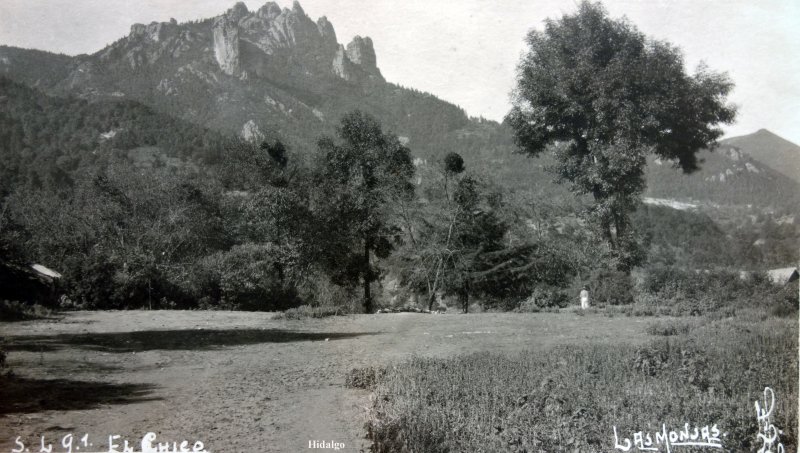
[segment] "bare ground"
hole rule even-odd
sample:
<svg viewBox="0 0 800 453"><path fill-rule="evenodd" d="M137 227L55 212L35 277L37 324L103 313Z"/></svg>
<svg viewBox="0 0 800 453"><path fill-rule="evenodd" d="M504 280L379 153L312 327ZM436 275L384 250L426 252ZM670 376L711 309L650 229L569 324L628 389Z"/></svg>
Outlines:
<svg viewBox="0 0 800 453"><path fill-rule="evenodd" d="M411 314L358 315L297 321L273 319L270 313L178 311L73 312L58 320L0 324L0 336L5 337L9 364L18 378L0 392L0 452L10 452L18 435L31 451L39 451L39 436L54 444L69 432L79 437L88 432L93 451L108 451L108 436L116 434L130 441L138 452L142 435L155 431L160 441L202 440L210 452L287 452L320 451L307 448L310 440L344 442L344 451L368 451L369 443L364 438L364 412L369 403L369 392L344 388L345 374L353 368L394 363L414 355L439 357L481 351L511 352L571 343L620 343L645 341L646 319L594 315L579 316L573 313L441 315Z"/></svg>

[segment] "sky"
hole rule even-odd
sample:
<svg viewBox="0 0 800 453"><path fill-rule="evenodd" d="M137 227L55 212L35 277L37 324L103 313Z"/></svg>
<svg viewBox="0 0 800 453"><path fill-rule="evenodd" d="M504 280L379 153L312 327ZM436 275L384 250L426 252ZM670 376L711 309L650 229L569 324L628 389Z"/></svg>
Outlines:
<svg viewBox="0 0 800 453"><path fill-rule="evenodd" d="M576 10L577 0L301 0L302 9L314 20L324 15L333 23L339 41L345 44L355 35L372 37L379 67L387 81L426 91L464 108L469 115L501 120L510 108L509 95L514 86L516 66L525 49L524 37L531 28L541 29L546 18L556 18ZM764 127L800 145L800 0L607 0L603 3L613 18L625 16L649 37L668 41L684 50L686 67L692 72L702 60L714 71L727 72L737 86L728 99L740 108L736 124L725 127L726 136L745 135ZM131 24L175 19L181 22L219 15L235 3L231 0L0 0L0 44L71 54L92 53L128 33ZM250 10L258 9L265 1L245 1ZM281 7L291 7L291 0L277 0Z"/></svg>

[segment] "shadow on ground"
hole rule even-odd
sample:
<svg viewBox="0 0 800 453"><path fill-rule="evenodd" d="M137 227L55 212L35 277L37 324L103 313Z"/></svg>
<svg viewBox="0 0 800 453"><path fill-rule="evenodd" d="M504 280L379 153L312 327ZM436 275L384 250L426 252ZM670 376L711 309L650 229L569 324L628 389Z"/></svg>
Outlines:
<svg viewBox="0 0 800 453"><path fill-rule="evenodd" d="M60 379L32 379L12 376L0 378L0 414L21 413L32 413L49 410L78 410L91 409L103 405L117 405L160 400L159 398L149 396L156 387L148 384L118 384Z"/></svg>
<svg viewBox="0 0 800 453"><path fill-rule="evenodd" d="M378 334L366 332L344 333L306 332L277 329L250 329L216 330L198 329L194 330L159 330L113 333L64 334L45 336L20 336L7 338L4 347L7 351L47 352L69 347L74 347L107 352L137 352L153 350L206 350L229 346L248 345L264 343L275 343L338 340Z"/></svg>

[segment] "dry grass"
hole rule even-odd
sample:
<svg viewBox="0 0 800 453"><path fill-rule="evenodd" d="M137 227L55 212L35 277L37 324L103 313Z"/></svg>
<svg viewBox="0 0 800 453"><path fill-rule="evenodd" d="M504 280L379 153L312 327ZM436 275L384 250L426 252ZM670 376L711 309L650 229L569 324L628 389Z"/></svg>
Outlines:
<svg viewBox="0 0 800 453"><path fill-rule="evenodd" d="M768 385L778 396L773 422L784 431L781 438L787 452L796 452L797 432L798 367L797 320L768 317L763 321L740 317L708 321L704 325L665 323L653 329L673 335L666 339L658 339L645 346L617 345L594 345L560 346L548 351L537 350L513 355L482 353L447 359L416 359L389 368L386 375L379 379L367 428L377 452L411 451L428 453L457 451L492 452L611 451L614 446L612 426L622 433L659 432L662 423L679 430L686 423L702 426L715 424L728 435L722 438L726 451L755 451L758 428L753 405Z"/></svg>

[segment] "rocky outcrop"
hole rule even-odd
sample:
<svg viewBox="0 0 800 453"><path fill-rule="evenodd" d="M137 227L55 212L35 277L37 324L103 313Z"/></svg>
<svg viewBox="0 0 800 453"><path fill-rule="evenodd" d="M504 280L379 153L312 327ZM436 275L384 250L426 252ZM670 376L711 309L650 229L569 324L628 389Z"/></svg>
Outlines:
<svg viewBox="0 0 800 453"><path fill-rule="evenodd" d="M244 6L244 14L247 14L245 4L238 3L235 7L230 10L224 15L217 18L214 23L213 30L214 56L222 71L229 75L234 75L238 74L241 68L241 62L240 58L241 52L238 22L241 18L242 10Z"/></svg>
<svg viewBox="0 0 800 453"><path fill-rule="evenodd" d="M332 24L328 21L327 17L324 16L317 20L317 28L322 40L322 44L326 52L335 52L339 47L335 31Z"/></svg>
<svg viewBox="0 0 800 453"><path fill-rule="evenodd" d="M353 80L356 76L356 72L353 64L347 56L344 46L339 45L334 57L332 64L332 70L335 75L347 81Z"/></svg>
<svg viewBox="0 0 800 453"><path fill-rule="evenodd" d="M167 57L176 62L205 61L210 57L224 74L245 80L252 77L279 80L291 86L317 86L320 81L333 76L355 83L373 79L384 80L377 66L373 42L369 37L356 36L346 47L339 44L335 30L330 21L324 16L315 21L308 17L299 2L295 1L291 8L281 8L276 2L268 2L256 11L249 11L244 2L237 3L223 14L211 20L210 28L180 25L173 19L169 22L132 25L129 38L103 51L100 58L113 59L121 55L129 68L136 69Z"/></svg>
<svg viewBox="0 0 800 453"><path fill-rule="evenodd" d="M249 11L246 5L242 2L237 2L234 6L227 11L225 15L233 22L237 22L248 15Z"/></svg>
<svg viewBox="0 0 800 453"><path fill-rule="evenodd" d="M240 134L242 138L246 141L253 143L259 143L264 140L264 135L258 126L253 120L248 120L243 126Z"/></svg>
<svg viewBox="0 0 800 453"><path fill-rule="evenodd" d="M332 26L326 28L325 33L308 17L296 1L292 9L282 9L276 4L271 2L266 4L255 13L243 18L239 23L242 30L242 38L252 43L268 55L272 55L284 50L299 48L312 53L316 50L321 50L327 47L331 51L330 44L325 44L329 37L323 35L332 31Z"/></svg>
<svg viewBox="0 0 800 453"><path fill-rule="evenodd" d="M307 16L296 0L291 9L281 8L274 2L269 2L254 12L249 12L243 3L239 3L215 20L213 28L214 56L221 69L229 75L268 75L283 74L289 65L304 68L309 76L322 76L332 74L349 81L356 81L371 75L382 78L376 64L375 53L371 39L358 36L345 48L338 43L334 27L325 16L315 22Z"/></svg>
<svg viewBox="0 0 800 453"><path fill-rule="evenodd" d="M376 57L372 41L369 37L363 38L360 36L355 36L352 41L348 44L346 52L348 59L355 64L361 67L361 69L370 74L379 76L380 72L377 67L376 62Z"/></svg>
<svg viewBox="0 0 800 453"><path fill-rule="evenodd" d="M260 18L268 20L272 20L281 14L282 10L275 2L268 2L257 11L256 14Z"/></svg>
<svg viewBox="0 0 800 453"><path fill-rule="evenodd" d="M131 26L129 38L134 39L141 39L143 38L155 42L160 42L174 35L178 32L178 25L176 19L171 19L170 22L153 22L148 25L138 23Z"/></svg>

